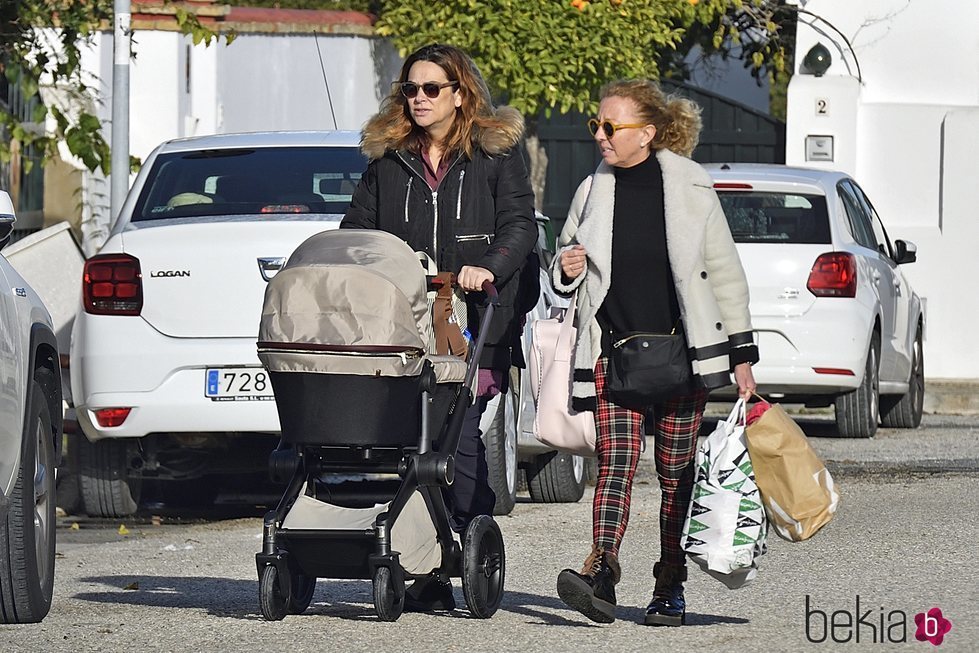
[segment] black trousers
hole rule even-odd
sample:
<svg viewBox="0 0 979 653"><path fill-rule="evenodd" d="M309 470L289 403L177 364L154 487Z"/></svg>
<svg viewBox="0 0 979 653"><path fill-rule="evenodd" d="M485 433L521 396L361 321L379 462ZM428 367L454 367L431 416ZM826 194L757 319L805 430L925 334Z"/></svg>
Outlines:
<svg viewBox="0 0 979 653"><path fill-rule="evenodd" d="M453 530L462 534L473 519L480 515L492 515L496 500L496 496L489 483L485 446L479 430L479 423L491 396L477 396L475 401L466 411L458 448L455 458L455 482L443 491Z"/></svg>

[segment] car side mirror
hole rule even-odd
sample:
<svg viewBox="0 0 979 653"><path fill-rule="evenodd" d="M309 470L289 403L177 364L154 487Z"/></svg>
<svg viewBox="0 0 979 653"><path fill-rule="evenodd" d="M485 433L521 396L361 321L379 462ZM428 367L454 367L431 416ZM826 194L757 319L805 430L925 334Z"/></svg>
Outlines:
<svg viewBox="0 0 979 653"><path fill-rule="evenodd" d="M912 263L916 261L916 254L917 250L916 246L913 242L897 239L894 243L895 249L896 263L901 264Z"/></svg>
<svg viewBox="0 0 979 653"><path fill-rule="evenodd" d="M6 191L0 190L0 247L6 246L11 236L16 221L13 204L9 195Z"/></svg>
<svg viewBox="0 0 979 653"><path fill-rule="evenodd" d="M13 231L15 221L12 219L4 219L8 216L0 216L0 248L1 248L7 245Z"/></svg>

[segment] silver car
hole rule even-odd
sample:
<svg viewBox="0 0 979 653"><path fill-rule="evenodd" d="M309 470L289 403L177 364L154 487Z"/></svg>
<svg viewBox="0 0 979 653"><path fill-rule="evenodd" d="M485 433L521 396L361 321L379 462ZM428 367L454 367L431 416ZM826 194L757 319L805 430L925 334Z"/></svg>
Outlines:
<svg viewBox="0 0 979 653"><path fill-rule="evenodd" d="M61 377L57 342L51 316L38 295L4 257L0 256L0 383L0 562L0 623L37 623L47 615L52 602L55 555L55 468L61 452L62 416ZM0 190L0 246L9 242L15 220L13 204L8 194Z"/></svg>
<svg viewBox="0 0 979 653"><path fill-rule="evenodd" d="M536 440L533 434L535 406L526 369L520 370L513 368L507 393L492 398L481 420L480 428L486 449L489 480L497 498L494 514L508 514L514 506L518 487L524 478L531 501L539 503L554 503L577 502L583 495L588 475L588 465L595 461L556 451ZM539 239L536 250L541 262L540 276L541 294L536 306L527 315L522 342L525 353L530 351L533 320L551 318L552 309L567 307L568 300L557 295L552 286L548 271L555 253L555 238L551 222L545 215L537 213Z"/></svg>

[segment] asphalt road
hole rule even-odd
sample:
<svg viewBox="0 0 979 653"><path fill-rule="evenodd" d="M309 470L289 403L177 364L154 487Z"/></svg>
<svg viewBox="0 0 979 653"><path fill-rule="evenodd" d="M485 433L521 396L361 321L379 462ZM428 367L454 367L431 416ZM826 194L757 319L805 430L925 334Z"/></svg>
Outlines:
<svg viewBox="0 0 979 653"><path fill-rule="evenodd" d="M637 478L631 523L621 553L623 580L618 587L619 621L606 627L593 624L566 608L556 597L553 583L560 568L580 565L590 545L590 490L578 505L538 505L522 499L511 516L499 518L507 542L507 591L501 610L487 622L473 619L463 607L448 615L405 614L396 624L376 621L368 581L320 581L308 612L270 624L259 613L254 553L260 548L260 508L250 504L179 518L163 510L156 520L150 512L127 521L59 519L55 602L49 617L39 625L0 626L0 651L121 651L431 651L703 651L839 649L925 651L932 645L914 640L914 615L937 606L953 624L940 651L975 651L979 645L979 584L975 567L979 551L979 525L974 514L979 501L979 419L929 416L923 429L913 432L884 430L872 441L848 441L820 436L819 430L832 430L829 416L796 416L834 472L843 497L837 517L809 542L789 543L772 536L757 580L734 592L693 567L687 587L689 625L676 630L639 626L653 583L651 569L658 552L658 487L650 460L645 459ZM865 624L857 628L855 614L858 595ZM935 472L943 460L951 463L952 472ZM835 619L841 625L828 632L823 624ZM456 601L465 604L456 578Z"/></svg>

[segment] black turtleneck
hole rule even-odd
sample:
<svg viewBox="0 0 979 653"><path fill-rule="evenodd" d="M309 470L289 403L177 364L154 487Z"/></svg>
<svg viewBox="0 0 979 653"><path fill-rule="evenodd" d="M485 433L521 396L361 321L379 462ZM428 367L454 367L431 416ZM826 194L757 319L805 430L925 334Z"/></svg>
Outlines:
<svg viewBox="0 0 979 653"><path fill-rule="evenodd" d="M680 313L666 245L665 217L662 170L656 157L653 153L644 162L629 168L614 168L615 190L612 229L612 263L610 289L596 315L603 332L602 349L606 355L611 351L611 334L634 332L670 333L677 323Z"/></svg>

